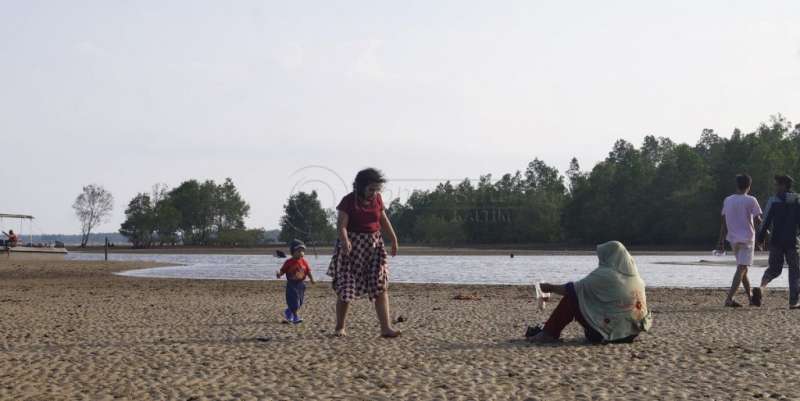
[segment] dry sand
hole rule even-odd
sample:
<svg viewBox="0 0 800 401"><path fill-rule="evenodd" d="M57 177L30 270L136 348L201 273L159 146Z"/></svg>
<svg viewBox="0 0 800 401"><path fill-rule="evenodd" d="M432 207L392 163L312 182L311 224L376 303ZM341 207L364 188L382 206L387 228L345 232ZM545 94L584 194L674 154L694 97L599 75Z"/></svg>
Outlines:
<svg viewBox="0 0 800 401"><path fill-rule="evenodd" d="M763 308L722 309L723 291L650 289L647 296L655 316L654 329L632 345L589 346L581 342L578 328L573 325L565 333L565 343L553 346L532 346L520 340L526 324L542 320L526 288L506 286L397 285L390 287L394 314L408 319L396 326L405 332L398 340L379 339L374 311L366 300L352 305L348 338L332 338L334 296L326 283L310 288L303 314L306 322L298 326L281 325L278 315L284 304L280 282L149 279L115 276L109 272L153 265L144 263L60 262L13 262L0 260L0 398L18 400L128 399L223 400L246 399L600 399L800 399L800 311L786 310L786 292L771 291ZM480 300L454 300L458 294L478 294Z"/></svg>

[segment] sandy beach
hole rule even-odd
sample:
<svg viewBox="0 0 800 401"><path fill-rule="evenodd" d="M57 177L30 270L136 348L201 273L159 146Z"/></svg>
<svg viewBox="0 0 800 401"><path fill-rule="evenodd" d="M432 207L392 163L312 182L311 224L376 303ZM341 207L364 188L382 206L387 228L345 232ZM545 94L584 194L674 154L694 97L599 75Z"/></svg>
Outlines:
<svg viewBox="0 0 800 401"><path fill-rule="evenodd" d="M309 288L303 325L282 325L278 316L284 305L282 282L147 279L115 276L114 271L152 266L148 263L58 262L16 262L0 259L0 399L18 400L131 399L207 400L270 399L523 399L544 400L573 399L701 399L724 400L755 399L799 399L797 372L800 365L800 311L788 311L785 291L769 291L765 307L734 310L721 307L724 295L722 290L651 289L647 297L654 316L654 329L631 345L590 346L583 343L577 325L570 326L561 345L533 347L520 339L526 325L540 321L546 316L536 310L528 288L508 286L391 285L391 297L394 317L404 317L397 325L405 334L394 341L379 338L373 307L364 300L352 305L348 338L332 338L334 295L326 282ZM454 300L457 294L476 294L477 300Z"/></svg>

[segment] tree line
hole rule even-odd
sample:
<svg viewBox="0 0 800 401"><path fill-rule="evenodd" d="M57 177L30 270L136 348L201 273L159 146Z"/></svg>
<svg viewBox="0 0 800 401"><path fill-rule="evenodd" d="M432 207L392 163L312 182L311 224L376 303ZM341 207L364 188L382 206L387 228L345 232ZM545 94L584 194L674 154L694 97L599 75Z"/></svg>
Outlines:
<svg viewBox="0 0 800 401"><path fill-rule="evenodd" d="M723 199L735 191L735 176L742 173L751 175L753 179L752 193L763 206L773 191L773 176L782 173L798 176L800 172L800 125L794 126L782 116L778 115L763 123L755 131L745 134L736 128L728 139L709 129L704 129L696 145L676 144L666 138L646 137L639 149L624 141L617 141L606 159L598 164L589 172L572 171L566 174L571 190L562 210L562 231L566 241L593 243L614 239L633 244L645 244L649 245L710 243L718 234Z"/></svg>
<svg viewBox="0 0 800 401"><path fill-rule="evenodd" d="M125 211L126 219L121 225L119 232L127 238L134 247L147 247L155 245L174 245L178 243L190 245L253 246L266 242L267 232L263 229L247 229L244 224L244 218L248 216L250 207L242 198L231 179L227 178L223 183L218 184L211 180L200 182L194 179L183 182L178 187L170 189L164 184L156 184L150 193L140 192L129 202Z"/></svg>
<svg viewBox="0 0 800 401"><path fill-rule="evenodd" d="M719 226L721 201L735 190L734 176L743 172L753 177L752 193L763 204L772 192L773 174L786 173L800 178L800 125L795 126L778 114L748 134L736 128L728 138L704 128L696 144L679 144L666 137L645 136L639 147L624 140L617 140L606 158L585 172L574 157L564 174L538 158L531 161L524 169L502 175L498 180L489 173L474 181L466 179L458 183L442 182L433 189L414 191L404 203L394 198L386 209L402 242L433 245L524 244L592 244L614 239L633 245L697 245L714 240ZM188 180L172 190L157 184L150 193L139 193L130 201L120 230L137 248L156 244L229 245L250 246L265 243L265 230L244 228L244 219L250 208L229 178L223 182ZM321 207L317 192L299 192L288 198L280 224L279 240L286 241L296 238L312 243L328 244L335 240L335 211Z"/></svg>
<svg viewBox="0 0 800 401"><path fill-rule="evenodd" d="M749 134L736 129L727 139L711 129L703 130L696 145L678 144L666 137L646 136L639 147L624 140L617 140L606 158L588 171L583 171L574 157L564 174L536 158L523 170L505 174L496 180L489 174L482 176L475 182L466 179L458 183L442 182L435 189L414 191L405 202L395 199L389 204L388 213L402 242L409 243L450 245L461 244L592 244L614 239L635 245L695 245L713 242L718 232L722 199L735 191L735 176L743 172L754 177L752 193L763 204L771 194L773 174L786 173L800 178L800 125L795 126L778 114ZM316 193L292 195L285 206L280 239L301 238L306 240L331 241L335 238L333 212L321 209Z"/></svg>

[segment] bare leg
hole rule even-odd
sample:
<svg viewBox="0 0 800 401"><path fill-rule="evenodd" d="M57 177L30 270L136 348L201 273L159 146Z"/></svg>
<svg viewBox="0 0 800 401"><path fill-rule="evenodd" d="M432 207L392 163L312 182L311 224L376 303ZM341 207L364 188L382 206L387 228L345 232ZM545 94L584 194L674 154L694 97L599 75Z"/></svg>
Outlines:
<svg viewBox="0 0 800 401"><path fill-rule="evenodd" d="M725 303L727 305L733 304L733 298L740 285L741 285L743 273L746 271L746 266L739 265L734 276L731 287L729 290Z"/></svg>
<svg viewBox="0 0 800 401"><path fill-rule="evenodd" d="M742 277L742 284L746 293L749 302L750 299L751 301L751 288L749 280L747 273L748 273L748 267L746 266L745 265L744 270Z"/></svg>
<svg viewBox="0 0 800 401"><path fill-rule="evenodd" d="M336 321L335 336L346 336L345 323L347 314L349 307L349 303L343 301L337 298L336 309Z"/></svg>
<svg viewBox="0 0 800 401"><path fill-rule="evenodd" d="M765 292L768 286L768 285L771 281L771 279L764 276L761 281L759 288L761 289L762 293Z"/></svg>
<svg viewBox="0 0 800 401"><path fill-rule="evenodd" d="M395 337L401 333L395 330L391 327L388 295L388 291L383 291L375 300L375 307L380 326L382 336L387 337Z"/></svg>

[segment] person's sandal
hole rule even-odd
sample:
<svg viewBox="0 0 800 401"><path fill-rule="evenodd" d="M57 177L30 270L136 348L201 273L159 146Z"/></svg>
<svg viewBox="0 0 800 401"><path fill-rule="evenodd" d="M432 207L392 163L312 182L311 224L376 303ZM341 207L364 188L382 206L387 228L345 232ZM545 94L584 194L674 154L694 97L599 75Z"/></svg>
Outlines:
<svg viewBox="0 0 800 401"><path fill-rule="evenodd" d="M743 306L742 305L735 301L729 301L731 302L726 302L724 306L727 307L735 308L739 308Z"/></svg>
<svg viewBox="0 0 800 401"><path fill-rule="evenodd" d="M752 293L750 303L751 307L752 306L760 307L762 304L763 296L761 288L752 288Z"/></svg>

